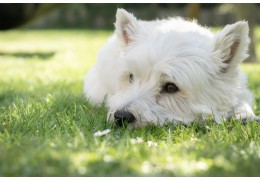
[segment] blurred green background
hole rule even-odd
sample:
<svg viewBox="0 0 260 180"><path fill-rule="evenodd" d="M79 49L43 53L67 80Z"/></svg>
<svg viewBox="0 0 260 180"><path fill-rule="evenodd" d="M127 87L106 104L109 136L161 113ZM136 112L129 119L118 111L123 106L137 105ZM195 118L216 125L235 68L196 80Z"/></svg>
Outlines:
<svg viewBox="0 0 260 180"><path fill-rule="evenodd" d="M170 4L164 3L159 4L139 3L113 3L105 4L99 3L75 4L67 3L51 4L29 3L11 4L5 3L7 4L1 4L0 9L0 30L7 30L13 28L40 29L113 29L113 24L115 21L116 8L123 8L135 14L139 18L145 20L159 19L174 16L179 16L192 19L197 19L200 24L207 26L223 26L227 24L233 23L239 20L244 20L248 21L251 29L250 34L251 39L250 52L250 58L248 58L246 62L259 62L259 56L256 52L255 44L257 44L255 37L255 28L260 22L260 12L259 14L260 4L238 4L204 3L200 4L188 3L174 3Z"/></svg>

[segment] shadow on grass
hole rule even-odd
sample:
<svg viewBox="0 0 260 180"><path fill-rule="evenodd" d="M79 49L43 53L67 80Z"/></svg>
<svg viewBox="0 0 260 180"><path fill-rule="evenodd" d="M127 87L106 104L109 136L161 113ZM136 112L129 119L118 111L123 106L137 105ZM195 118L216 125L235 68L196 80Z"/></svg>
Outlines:
<svg viewBox="0 0 260 180"><path fill-rule="evenodd" d="M42 60L47 60L53 57L56 54L53 52L0 52L0 56L5 56L18 58L29 59L36 58Z"/></svg>
<svg viewBox="0 0 260 180"><path fill-rule="evenodd" d="M26 99L30 97L30 94L26 93L26 92L10 90L11 89L6 89L8 90L5 90L1 92L0 93L0 107L6 107L13 104L14 103L18 102L20 100Z"/></svg>

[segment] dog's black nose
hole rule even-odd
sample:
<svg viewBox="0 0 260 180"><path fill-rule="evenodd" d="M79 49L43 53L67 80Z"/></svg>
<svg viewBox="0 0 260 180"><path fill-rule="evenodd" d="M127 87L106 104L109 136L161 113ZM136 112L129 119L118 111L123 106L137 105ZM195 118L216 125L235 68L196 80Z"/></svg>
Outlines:
<svg viewBox="0 0 260 180"><path fill-rule="evenodd" d="M123 126L123 124L130 123L134 122L135 121L135 117L134 116L131 112L124 110L118 110L114 113L114 117L116 121L115 121L118 126Z"/></svg>

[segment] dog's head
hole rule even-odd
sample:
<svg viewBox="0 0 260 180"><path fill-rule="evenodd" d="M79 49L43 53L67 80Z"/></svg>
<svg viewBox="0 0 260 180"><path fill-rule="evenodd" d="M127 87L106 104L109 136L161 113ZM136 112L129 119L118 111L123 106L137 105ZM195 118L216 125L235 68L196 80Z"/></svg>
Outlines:
<svg viewBox="0 0 260 180"><path fill-rule="evenodd" d="M116 16L115 31L117 39L120 43L120 60L118 66L120 69L120 78L114 80L118 81L117 93L108 99L109 113L109 119L115 120L119 125L123 122L128 122L136 126L152 123L157 123L161 124L178 121L186 123L190 122L198 117L208 117L213 114L215 119L220 121L222 116L226 116L238 100L237 97L241 90L240 73L238 66L247 56L247 50L249 42L248 33L249 30L246 22L242 21L227 26L222 30L213 35L208 29L200 26L195 22L191 22L178 18L148 22L138 20L131 14L122 9L118 9Z"/></svg>

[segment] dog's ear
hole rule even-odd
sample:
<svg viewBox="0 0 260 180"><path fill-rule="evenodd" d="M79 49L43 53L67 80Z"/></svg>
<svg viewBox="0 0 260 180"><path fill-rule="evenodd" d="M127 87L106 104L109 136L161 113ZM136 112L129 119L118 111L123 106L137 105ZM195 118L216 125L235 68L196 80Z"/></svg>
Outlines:
<svg viewBox="0 0 260 180"><path fill-rule="evenodd" d="M248 47L250 40L248 36L249 30L248 23L244 21L240 21L234 24L225 26L224 29L216 33L213 44L213 52L215 59L220 66L220 71L224 73L228 72L228 71L237 67L239 63L246 59L248 57L247 53Z"/></svg>
<svg viewBox="0 0 260 180"><path fill-rule="evenodd" d="M115 24L116 32L117 35L122 41L125 45L128 44L133 41L134 36L137 32L137 20L133 15L133 14L128 13L126 10L122 9L118 9L116 15L116 20Z"/></svg>

